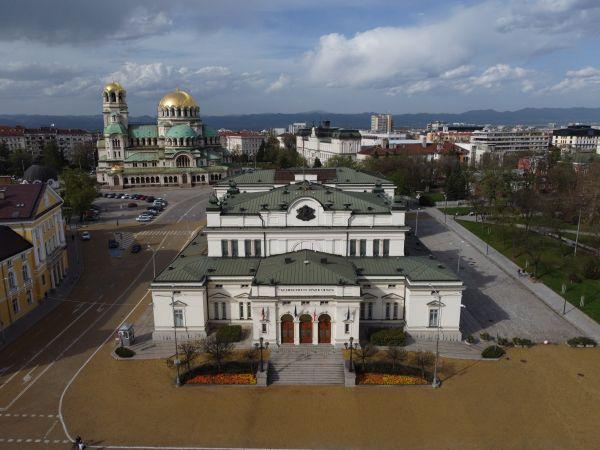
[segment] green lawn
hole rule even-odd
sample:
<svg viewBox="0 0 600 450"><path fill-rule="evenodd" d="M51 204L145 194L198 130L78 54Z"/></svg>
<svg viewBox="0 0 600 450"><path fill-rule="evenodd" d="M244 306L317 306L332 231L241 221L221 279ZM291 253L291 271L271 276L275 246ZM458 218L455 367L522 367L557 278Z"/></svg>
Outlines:
<svg viewBox="0 0 600 450"><path fill-rule="evenodd" d="M469 206L465 206L461 207L447 207L449 208L438 207L439 210L449 215L465 215L469 214L469 212L473 211L473 208Z"/></svg>
<svg viewBox="0 0 600 450"><path fill-rule="evenodd" d="M487 224L457 220L463 226L520 266L533 274L533 260L536 254L540 255L537 270L537 277L549 287L561 295L561 288L564 283L567 289L565 296L570 303L580 309L596 321L600 323L600 280L586 279L582 272L586 260L593 257L578 251L577 257L573 257L573 249L558 242L558 240L533 234L529 236L530 241L529 248L533 249L533 254L526 252L525 237L525 232L521 229L514 231L500 225L492 224ZM573 274L577 275L582 281L578 283L571 283L568 278ZM585 295L585 306L581 309L579 304L581 295Z"/></svg>
<svg viewBox="0 0 600 450"><path fill-rule="evenodd" d="M579 239L579 243L591 246L591 247L598 248L598 238L588 235L581 235L580 233ZM564 232L563 235L566 238L574 240L576 239L576 232Z"/></svg>

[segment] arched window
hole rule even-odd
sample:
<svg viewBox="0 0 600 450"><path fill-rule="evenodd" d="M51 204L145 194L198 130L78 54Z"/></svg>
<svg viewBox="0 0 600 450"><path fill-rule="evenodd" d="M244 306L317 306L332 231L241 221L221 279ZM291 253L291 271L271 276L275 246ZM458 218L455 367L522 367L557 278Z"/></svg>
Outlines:
<svg viewBox="0 0 600 450"><path fill-rule="evenodd" d="M107 102L109 101L109 98L108 93L104 92L103 97L104 97L104 101Z"/></svg>
<svg viewBox="0 0 600 450"><path fill-rule="evenodd" d="M173 117L175 116L175 109L176 108L172 107L170 109L170 116Z"/></svg>
<svg viewBox="0 0 600 450"><path fill-rule="evenodd" d="M146 184L150 183L150 178L149 177L145 177L145 182Z"/></svg>
<svg viewBox="0 0 600 450"><path fill-rule="evenodd" d="M111 102L115 102L116 100L116 96L114 92L111 92L110 95L110 100Z"/></svg>
<svg viewBox="0 0 600 450"><path fill-rule="evenodd" d="M136 183L138 183L139 185L140 181L140 177L136 177Z"/></svg>
<svg viewBox="0 0 600 450"><path fill-rule="evenodd" d="M9 285L11 289L15 289L17 287L16 284L16 279L14 273L11 271L8 272Z"/></svg>
<svg viewBox="0 0 600 450"><path fill-rule="evenodd" d="M201 177L201 181L204 182L206 181L205 176L206 175L202 175Z"/></svg>
<svg viewBox="0 0 600 450"><path fill-rule="evenodd" d="M164 183L168 183L168 179L165 175L163 179Z"/></svg>
<svg viewBox="0 0 600 450"><path fill-rule="evenodd" d="M187 156L183 155L181 155L177 157L176 162L176 166L179 167L190 167L190 160Z"/></svg>
<svg viewBox="0 0 600 450"><path fill-rule="evenodd" d="M171 176L169 176L169 183L172 183L173 181L173 177Z"/></svg>
<svg viewBox="0 0 600 450"><path fill-rule="evenodd" d="M174 183L177 183L178 181L178 176L174 176Z"/></svg>
<svg viewBox="0 0 600 450"><path fill-rule="evenodd" d="M128 184L128 178L126 177L124 177L123 182L124 186L126 184Z"/></svg>
<svg viewBox="0 0 600 450"><path fill-rule="evenodd" d="M28 267L25 263L22 268L22 274L24 282L30 281L29 280L29 272Z"/></svg>
<svg viewBox="0 0 600 450"><path fill-rule="evenodd" d="M119 102L123 101L123 96L122 92L119 92L118 97Z"/></svg>

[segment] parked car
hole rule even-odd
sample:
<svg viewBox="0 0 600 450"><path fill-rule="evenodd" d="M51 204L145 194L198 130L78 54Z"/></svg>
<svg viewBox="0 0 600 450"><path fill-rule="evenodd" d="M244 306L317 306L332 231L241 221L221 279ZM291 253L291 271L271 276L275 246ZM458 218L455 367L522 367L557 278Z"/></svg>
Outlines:
<svg viewBox="0 0 600 450"><path fill-rule="evenodd" d="M152 209L148 209L145 214L146 214L150 215L154 217L154 216L158 215L158 212L157 211Z"/></svg>
<svg viewBox="0 0 600 450"><path fill-rule="evenodd" d="M154 202L155 198L154 196L147 196L146 199L147 202L150 203Z"/></svg>
<svg viewBox="0 0 600 450"><path fill-rule="evenodd" d="M140 198L140 194L133 194L131 197L131 198L136 200Z"/></svg>
<svg viewBox="0 0 600 450"><path fill-rule="evenodd" d="M134 202L129 202L127 205L128 207L133 208L138 206L138 204Z"/></svg>
<svg viewBox="0 0 600 450"><path fill-rule="evenodd" d="M168 205L168 201L162 198L156 198L155 201L158 201L164 204L164 205Z"/></svg>
<svg viewBox="0 0 600 450"><path fill-rule="evenodd" d="M82 240L87 241L91 239L91 233L89 231L85 231L80 234L81 241Z"/></svg>
<svg viewBox="0 0 600 450"><path fill-rule="evenodd" d="M136 221L141 222L149 222L152 220L152 216L151 216L147 214L140 214L136 219Z"/></svg>
<svg viewBox="0 0 600 450"><path fill-rule="evenodd" d="M139 200L145 200L146 198L146 196L144 195L140 195L139 198Z"/></svg>
<svg viewBox="0 0 600 450"><path fill-rule="evenodd" d="M116 240L112 239L109 239L108 243L108 247L111 249L114 249L119 248L119 244Z"/></svg>
<svg viewBox="0 0 600 450"><path fill-rule="evenodd" d="M131 253L137 253L141 251L141 245L139 244L133 244L133 245L131 249Z"/></svg>

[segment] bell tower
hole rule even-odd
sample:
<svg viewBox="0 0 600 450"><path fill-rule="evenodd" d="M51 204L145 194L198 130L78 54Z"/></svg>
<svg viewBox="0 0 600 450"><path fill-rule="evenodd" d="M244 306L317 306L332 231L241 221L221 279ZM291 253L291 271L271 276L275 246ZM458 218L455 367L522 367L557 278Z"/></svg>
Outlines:
<svg viewBox="0 0 600 450"><path fill-rule="evenodd" d="M103 92L103 122L104 128L113 123L120 123L126 130L128 126L128 109L126 99L126 90L117 82L113 81L105 86Z"/></svg>

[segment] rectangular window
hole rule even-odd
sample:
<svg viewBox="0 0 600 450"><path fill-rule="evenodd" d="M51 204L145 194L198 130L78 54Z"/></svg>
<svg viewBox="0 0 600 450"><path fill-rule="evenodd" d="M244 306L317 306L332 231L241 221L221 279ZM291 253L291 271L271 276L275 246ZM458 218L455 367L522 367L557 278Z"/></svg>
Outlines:
<svg viewBox="0 0 600 450"><path fill-rule="evenodd" d="M223 320L227 319L227 313L226 306L226 302L222 302L221 304L222 308L222 312L221 319Z"/></svg>
<svg viewBox="0 0 600 450"><path fill-rule="evenodd" d="M214 308L214 315L213 319L219 320L219 304L220 303L216 302L214 304L213 302Z"/></svg>
<svg viewBox="0 0 600 450"><path fill-rule="evenodd" d="M245 256L248 257L252 256L252 252L251 245L252 241L250 240L244 240L244 246Z"/></svg>
<svg viewBox="0 0 600 450"><path fill-rule="evenodd" d="M310 303L310 301L301 301L301 305L309 305Z"/></svg>
<svg viewBox="0 0 600 450"><path fill-rule="evenodd" d="M175 327L183 327L184 325L183 310L181 309L175 309L174 312L174 321Z"/></svg>
<svg viewBox="0 0 600 450"><path fill-rule="evenodd" d="M390 303L386 303L385 306L385 318L386 320L390 320Z"/></svg>
<svg viewBox="0 0 600 450"><path fill-rule="evenodd" d="M320 305L326 305L330 302L327 301L320 301Z"/></svg>
<svg viewBox="0 0 600 450"><path fill-rule="evenodd" d="M247 302L247 311L246 309L247 315L247 319L251 319L252 318L251 307L251 302Z"/></svg>
<svg viewBox="0 0 600 450"><path fill-rule="evenodd" d="M238 241L236 240L232 240L231 243L231 256L233 257L237 257L238 255Z"/></svg>
<svg viewBox="0 0 600 450"><path fill-rule="evenodd" d="M373 242L373 256L375 257L379 256L380 252L380 241L379 239L375 239Z"/></svg>
<svg viewBox="0 0 600 450"><path fill-rule="evenodd" d="M32 305L33 304L33 300L32 293L31 291L27 291L27 301L28 305Z"/></svg>
<svg viewBox="0 0 600 450"><path fill-rule="evenodd" d="M345 326L345 334L349 334L350 332L350 324L346 323Z"/></svg>
<svg viewBox="0 0 600 450"><path fill-rule="evenodd" d="M390 284L389 283L388 288L394 288L397 286L394 284Z"/></svg>
<svg viewBox="0 0 600 450"><path fill-rule="evenodd" d="M215 288L218 289L223 288L223 285L221 284L215 284Z"/></svg>
<svg viewBox="0 0 600 450"><path fill-rule="evenodd" d="M267 325L268 324L264 323L262 325L262 333L265 333L266 335L267 331Z"/></svg>
<svg viewBox="0 0 600 450"><path fill-rule="evenodd" d="M384 239L383 242L383 256L389 256L390 242L390 240L388 239Z"/></svg>
<svg viewBox="0 0 600 450"><path fill-rule="evenodd" d="M254 255L257 256L261 256L261 240L257 239L258 240L254 240Z"/></svg>
<svg viewBox="0 0 600 450"><path fill-rule="evenodd" d="M221 240L221 246L222 256L225 257L229 256L228 245L228 241L226 240Z"/></svg>
<svg viewBox="0 0 600 450"><path fill-rule="evenodd" d="M356 256L356 241L357 240L353 239L349 241L349 252L350 256Z"/></svg>
<svg viewBox="0 0 600 450"><path fill-rule="evenodd" d="M438 325L438 310L437 308L433 308L429 310L429 327L437 327Z"/></svg>
<svg viewBox="0 0 600 450"><path fill-rule="evenodd" d="M239 319L244 319L244 304L245 303L241 302L239 304Z"/></svg>
<svg viewBox="0 0 600 450"><path fill-rule="evenodd" d="M393 319L396 320L398 319L398 303L394 303L393 306Z"/></svg>
<svg viewBox="0 0 600 450"><path fill-rule="evenodd" d="M360 242L360 256L366 256L366 245L367 241L365 239L361 239Z"/></svg>
<svg viewBox="0 0 600 450"><path fill-rule="evenodd" d="M368 314L367 319L372 320L373 318L373 304L374 303L370 302L368 304Z"/></svg>
<svg viewBox="0 0 600 450"><path fill-rule="evenodd" d="M365 303L360 303L360 319L365 319Z"/></svg>
<svg viewBox="0 0 600 450"><path fill-rule="evenodd" d="M19 302L17 298L16 298L12 300L12 308L14 313L18 313L20 311L20 307Z"/></svg>

